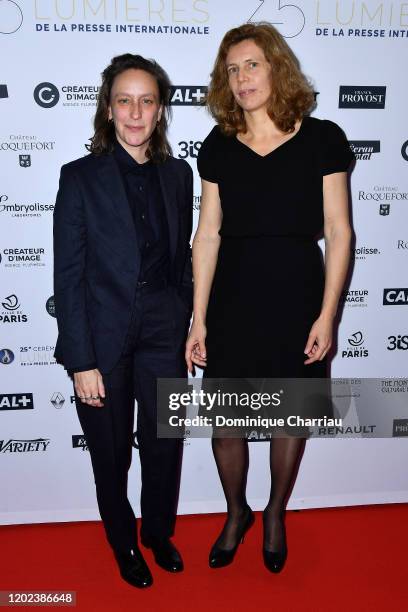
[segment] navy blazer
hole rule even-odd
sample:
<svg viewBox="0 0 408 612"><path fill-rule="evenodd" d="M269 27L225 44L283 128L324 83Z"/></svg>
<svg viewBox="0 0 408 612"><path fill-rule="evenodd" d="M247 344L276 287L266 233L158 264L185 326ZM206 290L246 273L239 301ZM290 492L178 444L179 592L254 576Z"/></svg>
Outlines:
<svg viewBox="0 0 408 612"><path fill-rule="evenodd" d="M92 154L62 166L54 214L54 298L59 333L54 356L67 370L79 368L95 363L102 373L110 372L120 357L129 327L134 302L141 261L135 228L120 171L112 154L97 156ZM192 228L193 174L189 164L183 160L171 157L157 165L169 229L170 265L170 282L179 292L191 314L192 294L192 276L190 240Z"/></svg>

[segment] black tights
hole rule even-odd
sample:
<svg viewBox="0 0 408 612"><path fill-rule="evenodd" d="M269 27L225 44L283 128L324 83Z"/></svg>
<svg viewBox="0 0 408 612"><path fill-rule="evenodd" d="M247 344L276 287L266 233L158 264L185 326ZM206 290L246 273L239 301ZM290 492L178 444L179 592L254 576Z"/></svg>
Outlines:
<svg viewBox="0 0 408 612"><path fill-rule="evenodd" d="M228 516L222 532L216 542L222 549L231 549L237 544L237 532L247 511L246 486L248 467L248 443L246 439L232 438L212 438L213 451L222 485L226 499ZM285 508L304 444L304 440L300 438L274 438L270 444L270 459L271 487L269 500L264 512L264 545L267 550L278 551L286 546L284 525L283 521Z"/></svg>

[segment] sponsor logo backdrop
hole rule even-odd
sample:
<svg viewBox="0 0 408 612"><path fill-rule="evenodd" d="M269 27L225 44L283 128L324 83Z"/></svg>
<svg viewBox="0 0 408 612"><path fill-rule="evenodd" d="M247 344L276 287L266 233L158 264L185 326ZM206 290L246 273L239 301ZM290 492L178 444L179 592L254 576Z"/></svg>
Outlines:
<svg viewBox="0 0 408 612"><path fill-rule="evenodd" d="M74 409L71 381L53 359L57 330L54 310L52 280L52 216L61 165L86 153L84 146L91 134L101 72L113 56L129 51L155 58L166 68L174 85L172 92L173 120L170 133L174 155L189 161L196 179L193 207L196 225L200 207L200 186L196 168L197 153L213 121L199 104L205 94L216 50L225 30L249 20L267 20L275 23L299 57L304 71L312 78L317 97L316 117L333 119L343 127L358 160L350 181L356 239L352 249L352 274L341 301L341 318L332 373L333 377L384 378L384 388L391 390L393 377L406 377L408 281L407 277L408 167L408 130L406 120L408 86L404 71L408 24L408 11L406 2L291 0L291 4L276 0L237 0L233 3L210 0L134 0L79 0L75 2L51 0L3 0L0 4L0 41L3 63L0 88L0 102L3 121L0 128L0 161L2 169L0 188L0 421L1 523L94 519L98 517L89 454ZM394 438L407 435L406 421L396 423L393 439L309 441L289 507L296 508L352 504L408 501L408 487L403 475L408 453L405 442ZM223 511L225 507L208 439L186 441L179 513ZM252 444L248 495L253 508L263 508L269 487L267 444ZM137 443L128 486L131 499L138 512L139 480ZM296 279L292 279L295 293L279 299L296 299ZM271 202L271 206L284 206L285 202Z"/></svg>

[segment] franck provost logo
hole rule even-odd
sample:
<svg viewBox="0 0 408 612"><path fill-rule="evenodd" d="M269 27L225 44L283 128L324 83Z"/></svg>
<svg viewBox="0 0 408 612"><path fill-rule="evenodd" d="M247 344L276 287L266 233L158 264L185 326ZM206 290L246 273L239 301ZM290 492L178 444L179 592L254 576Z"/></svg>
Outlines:
<svg viewBox="0 0 408 612"><path fill-rule="evenodd" d="M349 145L355 156L357 160L368 160L368 161L372 159L372 155L376 153L380 153L380 141L374 140L359 140L357 141L349 141Z"/></svg>
<svg viewBox="0 0 408 612"><path fill-rule="evenodd" d="M44 439L41 438L37 439L22 440L18 439L0 440L0 453L17 453L40 452L45 452L50 442L50 439Z"/></svg>
<svg viewBox="0 0 408 612"><path fill-rule="evenodd" d="M364 345L364 339L363 334L360 330L350 335L348 339L348 346L343 349L341 353L341 358L363 358L368 357L368 349Z"/></svg>
<svg viewBox="0 0 408 612"><path fill-rule="evenodd" d="M0 394L0 410L18 410L33 409L34 407L33 397L32 393L17 393L13 394Z"/></svg>
<svg viewBox="0 0 408 612"><path fill-rule="evenodd" d="M196 106L203 105L208 89L206 86L200 85L192 85L188 86L172 86L170 93L170 105L175 106Z"/></svg>
<svg viewBox="0 0 408 612"><path fill-rule="evenodd" d="M408 288L386 288L383 292L383 305L397 306L398 305L408 305Z"/></svg>
<svg viewBox="0 0 408 612"><path fill-rule="evenodd" d="M339 108L364 109L385 109L386 87L384 86L340 86L339 97Z"/></svg>

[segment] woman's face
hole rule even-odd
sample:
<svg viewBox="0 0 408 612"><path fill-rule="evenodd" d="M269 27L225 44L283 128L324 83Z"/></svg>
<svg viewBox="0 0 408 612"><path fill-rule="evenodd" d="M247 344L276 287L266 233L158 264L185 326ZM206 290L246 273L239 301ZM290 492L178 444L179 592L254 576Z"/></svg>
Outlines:
<svg viewBox="0 0 408 612"><path fill-rule="evenodd" d="M257 46L253 40L249 39L230 47L226 59L226 66L228 77L229 85L236 101L241 108L245 111L254 111L267 106L271 93L271 66L267 61L261 48Z"/></svg>
<svg viewBox="0 0 408 612"><path fill-rule="evenodd" d="M131 155L136 147L147 148L152 134L162 114L162 107L160 103L159 92L156 79L149 72L132 68L123 72L116 77L113 83L109 108L109 119L113 119L117 140Z"/></svg>

